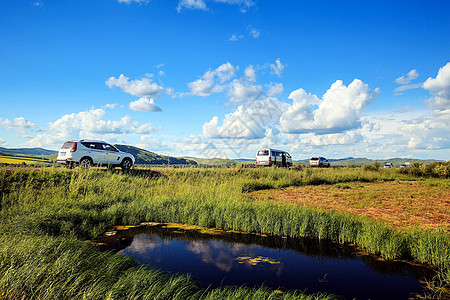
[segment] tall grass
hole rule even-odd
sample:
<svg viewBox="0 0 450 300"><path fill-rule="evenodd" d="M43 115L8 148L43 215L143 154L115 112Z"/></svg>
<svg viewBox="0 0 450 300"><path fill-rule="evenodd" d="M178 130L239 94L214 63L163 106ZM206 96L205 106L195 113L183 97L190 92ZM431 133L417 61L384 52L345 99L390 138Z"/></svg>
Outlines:
<svg viewBox="0 0 450 300"><path fill-rule="evenodd" d="M296 237L313 237L357 244L367 251L389 259L405 258L420 262L446 267L450 261L449 251L450 237L448 232L423 230L399 231L379 222L347 214L340 214L291 205L283 205L267 202L254 202L247 192L260 189L317 184L332 184L355 181L388 181L412 178L389 170L374 171L359 169L329 169L292 171L272 168L256 169L237 168L233 169L165 169L163 176L137 176L92 170L60 171L54 169L21 171L0 169L1 205L0 217L1 261L0 295L13 299L22 297L50 299L61 296L96 298L147 298L186 298L190 297L213 298L228 298L240 295L244 298L256 298L259 294L267 298L301 298L306 296L299 293L278 294L266 289L225 288L220 290L198 291L187 277L173 277L147 269L137 268L132 261L106 253L100 253L80 240L96 238L114 225L129 225L147 221L184 223L227 230L233 230ZM70 281L65 281L62 274L72 274ZM115 278L109 271L119 273Z"/></svg>

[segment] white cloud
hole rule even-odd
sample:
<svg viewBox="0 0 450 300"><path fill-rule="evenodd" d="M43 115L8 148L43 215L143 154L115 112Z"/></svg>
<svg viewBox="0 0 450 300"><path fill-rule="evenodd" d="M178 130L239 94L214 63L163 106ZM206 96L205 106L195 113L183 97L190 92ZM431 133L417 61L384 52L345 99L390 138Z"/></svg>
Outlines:
<svg viewBox="0 0 450 300"><path fill-rule="evenodd" d="M256 82L256 72L253 66L254 65L249 65L249 66L245 68L244 73L247 80L252 82Z"/></svg>
<svg viewBox="0 0 450 300"><path fill-rule="evenodd" d="M259 97L263 92L262 86L251 84L245 81L241 81L236 79L229 84L228 89L228 95L232 103L241 103L245 101Z"/></svg>
<svg viewBox="0 0 450 300"><path fill-rule="evenodd" d="M279 58L278 58L275 63L276 64L270 64L270 68L271 68L273 74L276 74L279 78L281 75L281 74L285 68L287 66L282 64Z"/></svg>
<svg viewBox="0 0 450 300"><path fill-rule="evenodd" d="M225 83L224 82L229 80L235 76L235 73L237 69L238 68L233 66L228 62L221 65L216 69L215 74L220 80L221 83Z"/></svg>
<svg viewBox="0 0 450 300"><path fill-rule="evenodd" d="M360 116L360 112L368 105L374 101L379 92L378 89L371 91L368 85L357 79L356 79L346 87L340 79L332 84L330 88L321 99L314 95L306 93L303 89L299 89L291 93L289 97L293 102L291 106L285 111L281 117L280 123L284 132L291 133L305 133L326 134L343 132L361 127Z"/></svg>
<svg viewBox="0 0 450 300"><path fill-rule="evenodd" d="M199 79L195 81L188 83L188 87L193 95L207 97L214 93L223 91L224 87L216 83L216 77L221 84L222 84L235 76L235 73L238 68L233 66L228 62L221 65L213 71L209 70Z"/></svg>
<svg viewBox="0 0 450 300"><path fill-rule="evenodd" d="M284 91L284 87L282 83L269 83L271 84L265 86L269 88L269 89L267 93L269 97L270 96L274 96L282 94Z"/></svg>
<svg viewBox="0 0 450 300"><path fill-rule="evenodd" d="M230 38L229 37L229 41L236 41L240 39L243 39L244 36L242 35L232 34Z"/></svg>
<svg viewBox="0 0 450 300"><path fill-rule="evenodd" d="M118 104L106 104L105 107L106 108L112 109L116 108Z"/></svg>
<svg viewBox="0 0 450 300"><path fill-rule="evenodd" d="M428 103L432 109L435 116L446 119L450 121L450 61L446 65L439 69L438 74L435 78L428 78L423 84L423 88L431 93L434 97L428 100Z"/></svg>
<svg viewBox="0 0 450 300"><path fill-rule="evenodd" d="M220 127L217 115L208 122L203 125L203 137L207 138L230 139L259 139L265 137L267 129L279 123L280 114L287 105L275 98L267 98L254 101L246 105L241 105L232 113L226 114L222 125Z"/></svg>
<svg viewBox="0 0 450 300"><path fill-rule="evenodd" d="M6 146L9 144L6 142L7 141L1 138L0 139L0 146Z"/></svg>
<svg viewBox="0 0 450 300"><path fill-rule="evenodd" d="M177 7L177 11L180 12L184 8L196 10L207 10L206 4L205 4L203 0L180 0L180 1Z"/></svg>
<svg viewBox="0 0 450 300"><path fill-rule="evenodd" d="M413 84L409 84L400 86L394 89L394 91L401 95L401 92L408 90L420 88L422 87L422 83L415 83Z"/></svg>
<svg viewBox="0 0 450 300"><path fill-rule="evenodd" d="M141 80L135 79L137 80L128 80L130 79L122 74L118 78L110 77L105 83L109 88L118 87L122 89L125 92L132 95L140 97L149 97L158 98L164 90L164 88L153 82L152 82L150 78L142 78Z"/></svg>
<svg viewBox="0 0 450 300"><path fill-rule="evenodd" d="M137 133L141 134L161 130L161 128L154 128L150 123L144 124L140 124L127 115L116 121L108 120L104 120L106 113L104 109L90 109L92 110L69 114L63 116L54 122L50 123L46 133L39 134L29 141L25 143L25 146L40 147L47 147L56 146L69 139L84 138L107 139L115 139L128 133Z"/></svg>
<svg viewBox="0 0 450 300"><path fill-rule="evenodd" d="M261 34L258 30L254 29L252 29L251 28L250 33L253 38L258 38Z"/></svg>
<svg viewBox="0 0 450 300"><path fill-rule="evenodd" d="M154 99L149 99L145 97L143 97L135 101L131 102L130 101L129 107L131 110L136 111L155 112L159 112L163 111L159 107L155 105Z"/></svg>
<svg viewBox="0 0 450 300"><path fill-rule="evenodd" d="M203 137L208 138L216 138L219 136L218 123L218 118L219 117L215 116L208 122L206 122L203 126Z"/></svg>
<svg viewBox="0 0 450 300"><path fill-rule="evenodd" d="M450 149L450 140L448 134L450 130L450 126L446 122L442 122L431 119L418 119L406 123L401 129L404 134L409 138L408 144L408 148L415 149Z"/></svg>
<svg viewBox="0 0 450 300"><path fill-rule="evenodd" d="M204 0L180 0L176 11L181 12L181 10L185 8L195 10L208 10ZM254 5L254 2L251 0L212 0L209 2L214 2L226 4L231 5L236 5L240 6L240 10L244 13L250 7Z"/></svg>
<svg viewBox="0 0 450 300"><path fill-rule="evenodd" d="M419 77L419 73L414 69L411 70L411 71L406 74L406 76L402 76L396 79L395 82L402 85L406 85L411 83L411 81Z"/></svg>
<svg viewBox="0 0 450 300"><path fill-rule="evenodd" d="M360 142L364 139L360 132L354 131L350 131L352 132L318 135L311 134L308 138L301 140L301 143L316 146L340 145L353 145Z"/></svg>
<svg viewBox="0 0 450 300"><path fill-rule="evenodd" d="M4 119L0 118L0 126L9 130L9 129L13 129L23 133L28 129L35 127L35 124L27 120L23 117L18 117L11 121L8 119Z"/></svg>
<svg viewBox="0 0 450 300"><path fill-rule="evenodd" d="M155 151L155 152L171 150L171 146L167 143L159 139L152 138L150 135L142 135L140 138L140 142L135 146L137 147L148 150L149 151Z"/></svg>
<svg viewBox="0 0 450 300"><path fill-rule="evenodd" d="M191 91L193 95L205 97L210 96L213 92L213 87L215 83L214 78L214 72L210 71L207 71L201 78L195 81L188 83L188 86Z"/></svg>

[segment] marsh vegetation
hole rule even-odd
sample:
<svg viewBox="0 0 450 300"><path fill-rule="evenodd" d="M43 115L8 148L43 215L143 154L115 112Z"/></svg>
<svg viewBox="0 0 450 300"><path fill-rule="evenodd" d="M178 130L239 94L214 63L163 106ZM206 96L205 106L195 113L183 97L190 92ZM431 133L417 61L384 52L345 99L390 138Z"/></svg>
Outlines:
<svg viewBox="0 0 450 300"><path fill-rule="evenodd" d="M64 170L53 168L38 169L0 168L1 209L0 214L0 296L9 299L27 298L44 299L64 298L115 299L174 299L199 298L203 299L238 298L260 299L264 298L303 299L332 298L332 295L316 294L309 295L299 291L280 292L267 288L223 287L215 289L201 289L186 275L173 275L139 266L131 259L108 252L101 252L89 241L100 236L117 225L135 225L144 222L174 222L219 229L291 237L309 237L359 245L362 250L388 260L404 260L438 266L435 280L427 283L428 289L423 294L428 297L449 297L450 234L446 225L438 222L426 228L419 226L420 222L406 226L399 226L384 219L330 207L324 208L278 200L273 196L258 197L255 193L284 188L315 186L338 196L340 191L351 191L366 183L389 184L398 183L398 188L412 189L409 184L434 187L445 194L450 187L449 179L436 179L400 173L397 169L368 170L363 168L322 169L312 170L308 168L293 170L267 168L257 169L238 166L234 168L167 168L150 172L131 172L126 174L93 170ZM399 201L397 205L404 206L405 211L416 211L415 202ZM448 199L441 199L440 204L444 215L449 215ZM376 197L368 199L364 198L363 208L377 202Z"/></svg>

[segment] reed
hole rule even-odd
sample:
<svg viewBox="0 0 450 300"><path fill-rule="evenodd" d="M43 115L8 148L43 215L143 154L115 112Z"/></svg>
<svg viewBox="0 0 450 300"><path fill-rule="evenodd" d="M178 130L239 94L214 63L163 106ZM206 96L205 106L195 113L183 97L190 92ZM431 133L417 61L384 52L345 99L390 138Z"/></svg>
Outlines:
<svg viewBox="0 0 450 300"><path fill-rule="evenodd" d="M0 217L1 261L0 296L12 299L25 297L42 299L84 297L92 299L151 298L228 298L239 297L251 299L263 294L264 298L309 299L304 293L296 292L279 294L267 289L228 288L205 291L198 290L190 279L184 276L172 276L151 270L137 267L134 262L110 253L100 253L83 241L97 237L115 225L131 225L146 221L185 223L221 229L296 237L313 237L345 243L355 243L367 251L391 260L403 258L447 268L450 261L450 235L447 231L417 230L398 230L376 220L291 205L254 201L247 193L259 189L318 184L339 184L355 181L419 180L418 178L388 170L373 171L361 169L305 169L300 171L271 168L257 169L243 167L232 169L166 169L158 176L123 174L90 170L61 171L53 168L41 170L0 169L1 204ZM444 285L449 283L448 274L441 270L440 276ZM69 274L70 281L64 278L63 274ZM328 295L313 295L311 299ZM113 276L113 271L120 275Z"/></svg>

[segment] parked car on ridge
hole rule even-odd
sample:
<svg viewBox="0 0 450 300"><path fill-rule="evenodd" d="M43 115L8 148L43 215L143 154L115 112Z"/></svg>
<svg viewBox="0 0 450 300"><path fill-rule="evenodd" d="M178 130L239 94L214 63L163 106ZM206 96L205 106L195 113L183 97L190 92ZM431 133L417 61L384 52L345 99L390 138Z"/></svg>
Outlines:
<svg viewBox="0 0 450 300"><path fill-rule="evenodd" d="M72 167L79 164L82 167L87 168L94 165L104 166L108 166L109 168L120 167L124 170L128 170L133 166L135 159L132 154L120 151L115 147L103 141L91 140L81 140L77 141L68 141L64 143L58 153L57 160L58 163L64 164L68 167Z"/></svg>

